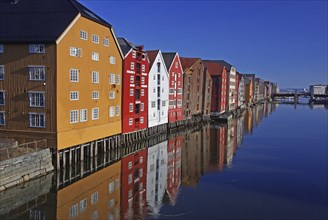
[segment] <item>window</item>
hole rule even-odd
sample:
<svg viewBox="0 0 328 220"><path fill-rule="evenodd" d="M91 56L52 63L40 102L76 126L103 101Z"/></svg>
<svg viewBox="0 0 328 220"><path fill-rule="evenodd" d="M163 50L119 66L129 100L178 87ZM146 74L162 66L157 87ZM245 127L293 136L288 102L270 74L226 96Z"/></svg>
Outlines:
<svg viewBox="0 0 328 220"><path fill-rule="evenodd" d="M120 106L116 106L116 116L119 116L120 114Z"/></svg>
<svg viewBox="0 0 328 220"><path fill-rule="evenodd" d="M4 111L0 111L0 125L5 125L5 112Z"/></svg>
<svg viewBox="0 0 328 220"><path fill-rule="evenodd" d="M43 92L29 92L29 97L30 107L44 107L45 105L45 93Z"/></svg>
<svg viewBox="0 0 328 220"><path fill-rule="evenodd" d="M78 121L78 110L70 110L70 123L77 123Z"/></svg>
<svg viewBox="0 0 328 220"><path fill-rule="evenodd" d="M136 58L136 51L134 49L132 52L132 58Z"/></svg>
<svg viewBox="0 0 328 220"><path fill-rule="evenodd" d="M164 93L164 88L162 88L162 93Z"/></svg>
<svg viewBox="0 0 328 220"><path fill-rule="evenodd" d="M113 91L112 90L109 94L109 99L115 99L115 92Z"/></svg>
<svg viewBox="0 0 328 220"><path fill-rule="evenodd" d="M130 89L130 96L133 96L134 94L134 89Z"/></svg>
<svg viewBox="0 0 328 220"><path fill-rule="evenodd" d="M4 45L2 44L0 44L0 53L4 53Z"/></svg>
<svg viewBox="0 0 328 220"><path fill-rule="evenodd" d="M32 53L45 53L45 45L43 44L30 44L29 47L29 52Z"/></svg>
<svg viewBox="0 0 328 220"><path fill-rule="evenodd" d="M174 89L169 89L169 94L174 94Z"/></svg>
<svg viewBox="0 0 328 220"><path fill-rule="evenodd" d="M141 77L141 84L145 84L145 77Z"/></svg>
<svg viewBox="0 0 328 220"><path fill-rule="evenodd" d="M99 53L95 52L92 52L91 55L92 60L97 61L99 61Z"/></svg>
<svg viewBox="0 0 328 220"><path fill-rule="evenodd" d="M129 106L129 112L133 112L133 103L130 103Z"/></svg>
<svg viewBox="0 0 328 220"><path fill-rule="evenodd" d="M109 111L109 117L114 117L115 115L115 106L110 106Z"/></svg>
<svg viewBox="0 0 328 220"><path fill-rule="evenodd" d="M103 40L103 45L107 47L109 46L109 39L105 38Z"/></svg>
<svg viewBox="0 0 328 220"><path fill-rule="evenodd" d="M112 193L114 190L114 185L115 187L114 182L110 182L108 186L109 193Z"/></svg>
<svg viewBox="0 0 328 220"><path fill-rule="evenodd" d="M131 118L129 118L129 125L133 125L133 119Z"/></svg>
<svg viewBox="0 0 328 220"><path fill-rule="evenodd" d="M34 127L43 128L45 127L45 114L43 113L29 113L29 117L30 127Z"/></svg>
<svg viewBox="0 0 328 220"><path fill-rule="evenodd" d="M120 85L120 75L118 73L116 76L116 84L119 85Z"/></svg>
<svg viewBox="0 0 328 220"><path fill-rule="evenodd" d="M182 94L182 89L180 88L178 88L177 91L178 94Z"/></svg>
<svg viewBox="0 0 328 220"><path fill-rule="evenodd" d="M95 192L91 194L91 204L99 203L98 202L98 192Z"/></svg>
<svg viewBox="0 0 328 220"><path fill-rule="evenodd" d="M78 100L79 98L79 92L77 91L71 91L70 94L70 100Z"/></svg>
<svg viewBox="0 0 328 220"><path fill-rule="evenodd" d="M141 163L142 165L143 161L143 157L141 156L139 159L139 163Z"/></svg>
<svg viewBox="0 0 328 220"><path fill-rule="evenodd" d="M99 108L92 108L92 120L95 120L99 119Z"/></svg>
<svg viewBox="0 0 328 220"><path fill-rule="evenodd" d="M130 64L130 69L133 70L134 70L134 63L132 61Z"/></svg>
<svg viewBox="0 0 328 220"><path fill-rule="evenodd" d="M74 217L78 216L78 204L74 204L74 205L70 207L70 209L69 213L70 211L69 216L71 218L76 218Z"/></svg>
<svg viewBox="0 0 328 220"><path fill-rule="evenodd" d="M109 59L110 64L115 64L116 62L116 58L114 56L110 56Z"/></svg>
<svg viewBox="0 0 328 220"><path fill-rule="evenodd" d="M70 82L78 82L79 80L79 70L77 69L70 69Z"/></svg>
<svg viewBox="0 0 328 220"><path fill-rule="evenodd" d="M82 30L80 30L80 39L85 40L89 39L88 38L88 33L86 31Z"/></svg>
<svg viewBox="0 0 328 220"><path fill-rule="evenodd" d="M132 169L132 161L131 161L129 162L128 163L128 169Z"/></svg>
<svg viewBox="0 0 328 220"><path fill-rule="evenodd" d="M119 187L119 179L117 179L119 178L115 179L115 189L118 189Z"/></svg>
<svg viewBox="0 0 328 220"><path fill-rule="evenodd" d="M130 83L134 83L134 76L130 76Z"/></svg>
<svg viewBox="0 0 328 220"><path fill-rule="evenodd" d="M153 101L151 103L151 108L155 108L156 107L156 103L157 102Z"/></svg>
<svg viewBox="0 0 328 220"><path fill-rule="evenodd" d="M142 64L142 72L145 72L145 66L146 65Z"/></svg>
<svg viewBox="0 0 328 220"><path fill-rule="evenodd" d="M4 75L5 73L4 69L4 65L0 65L0 80L4 80Z"/></svg>
<svg viewBox="0 0 328 220"><path fill-rule="evenodd" d="M162 107L165 107L166 103L165 101L162 101Z"/></svg>
<svg viewBox="0 0 328 220"><path fill-rule="evenodd" d="M156 88L153 88L153 93L156 93Z"/></svg>
<svg viewBox="0 0 328 220"><path fill-rule="evenodd" d="M81 109L80 112L80 121L83 122L87 121L88 111L87 109Z"/></svg>
<svg viewBox="0 0 328 220"><path fill-rule="evenodd" d="M142 117L140 117L140 123L142 124L144 122L144 118Z"/></svg>
<svg viewBox="0 0 328 220"><path fill-rule="evenodd" d="M175 62L175 68L178 68L178 62Z"/></svg>
<svg viewBox="0 0 328 220"><path fill-rule="evenodd" d="M92 42L94 43L99 44L99 36L94 34L92 36Z"/></svg>
<svg viewBox="0 0 328 220"><path fill-rule="evenodd" d="M182 106L182 100L178 100L177 102L177 106Z"/></svg>
<svg viewBox="0 0 328 220"><path fill-rule="evenodd" d="M143 175L143 168L140 168L139 173L139 174L140 179Z"/></svg>
<svg viewBox="0 0 328 220"><path fill-rule="evenodd" d="M35 80L44 81L45 79L46 70L45 66L30 66L28 67L29 71L29 80Z"/></svg>
<svg viewBox="0 0 328 220"><path fill-rule="evenodd" d="M74 47L70 47L70 56L78 57L82 57L82 49Z"/></svg>
<svg viewBox="0 0 328 220"><path fill-rule="evenodd" d="M80 212L84 212L87 208L87 201L88 200L84 199L80 201Z"/></svg>
<svg viewBox="0 0 328 220"><path fill-rule="evenodd" d="M128 184L131 184L132 182L132 174L130 173L128 177Z"/></svg>
<svg viewBox="0 0 328 220"><path fill-rule="evenodd" d="M1 90L3 91L0 90L0 105L5 105L5 91Z"/></svg>
<svg viewBox="0 0 328 220"><path fill-rule="evenodd" d="M141 89L141 96L144 96L144 89Z"/></svg>
<svg viewBox="0 0 328 220"><path fill-rule="evenodd" d="M109 83L111 84L115 84L115 74L111 73L109 75Z"/></svg>
<svg viewBox="0 0 328 220"><path fill-rule="evenodd" d="M99 83L99 72L95 71L92 71L92 83Z"/></svg>
<svg viewBox="0 0 328 220"><path fill-rule="evenodd" d="M157 72L160 73L161 71L161 63L159 61L157 64Z"/></svg>
<svg viewBox="0 0 328 220"><path fill-rule="evenodd" d="M99 99L99 91L92 91L92 99Z"/></svg>
<svg viewBox="0 0 328 220"><path fill-rule="evenodd" d="M144 111L144 103L141 103L140 106L140 110L143 111Z"/></svg>
<svg viewBox="0 0 328 220"><path fill-rule="evenodd" d="M174 77L174 72L172 72L172 77Z"/></svg>
<svg viewBox="0 0 328 220"><path fill-rule="evenodd" d="M180 73L178 73L178 79L180 77Z"/></svg>

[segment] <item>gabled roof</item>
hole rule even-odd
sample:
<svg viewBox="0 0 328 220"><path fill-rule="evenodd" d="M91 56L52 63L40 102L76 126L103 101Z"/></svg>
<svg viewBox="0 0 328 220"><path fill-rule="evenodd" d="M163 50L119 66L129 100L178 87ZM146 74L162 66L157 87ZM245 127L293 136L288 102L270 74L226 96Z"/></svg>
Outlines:
<svg viewBox="0 0 328 220"><path fill-rule="evenodd" d="M190 58L180 57L180 61L183 69L185 71L186 69L191 67L196 61L200 59L201 58Z"/></svg>
<svg viewBox="0 0 328 220"><path fill-rule="evenodd" d="M162 55L166 66L168 71L169 71L169 70L176 55L176 52L166 52L164 53L163 51Z"/></svg>
<svg viewBox="0 0 328 220"><path fill-rule="evenodd" d="M150 62L150 66L152 66L155 60L157 55L159 52L159 50L149 50L151 51L146 51L148 57Z"/></svg>
<svg viewBox="0 0 328 220"><path fill-rule="evenodd" d="M18 42L22 43L27 42L54 42L60 36L79 13L84 17L111 28L111 25L75 0L7 0L0 0L0 42Z"/></svg>
<svg viewBox="0 0 328 220"><path fill-rule="evenodd" d="M128 41L124 38L117 38L119 44L124 55L125 57L128 52L129 54L129 52L132 48L136 48L135 45Z"/></svg>
<svg viewBox="0 0 328 220"><path fill-rule="evenodd" d="M230 68L234 66L233 65L223 60L204 60L206 61L210 61L218 63L226 67L227 71L230 71L232 69Z"/></svg>
<svg viewBox="0 0 328 220"><path fill-rule="evenodd" d="M210 75L222 75L223 72L225 68L225 66L224 66L219 63L207 60L204 60L203 62L208 71Z"/></svg>

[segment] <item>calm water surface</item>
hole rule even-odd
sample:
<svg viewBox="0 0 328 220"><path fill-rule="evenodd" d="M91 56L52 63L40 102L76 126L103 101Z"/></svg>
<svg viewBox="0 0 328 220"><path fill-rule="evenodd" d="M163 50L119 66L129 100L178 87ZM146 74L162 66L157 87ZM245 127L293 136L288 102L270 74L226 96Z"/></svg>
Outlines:
<svg viewBox="0 0 328 220"><path fill-rule="evenodd" d="M278 105L267 104L258 106L225 124L216 124L162 138L131 147L127 150L113 152L62 171L57 174L51 174L22 186L14 188L0 194L0 219L156 219L310 219L328 219L328 186L327 181L328 171L327 158L328 110L320 106L312 108L305 105Z"/></svg>

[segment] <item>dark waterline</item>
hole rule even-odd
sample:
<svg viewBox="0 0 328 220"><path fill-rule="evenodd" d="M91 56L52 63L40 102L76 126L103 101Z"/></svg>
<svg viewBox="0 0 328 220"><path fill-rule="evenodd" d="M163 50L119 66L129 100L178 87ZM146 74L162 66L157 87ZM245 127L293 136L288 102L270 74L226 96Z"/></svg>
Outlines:
<svg viewBox="0 0 328 220"><path fill-rule="evenodd" d="M112 154L110 159L112 164L93 173L86 173L83 178L65 183L65 178L57 179L52 175L36 180L22 187L17 187L0 194L0 219L145 219L295 219L328 219L328 187L327 180L328 136L328 111L324 108L316 108L312 109L305 105L282 105L276 106L268 104L259 106L230 121L227 125L210 125L198 130L171 136L166 140L156 145L125 156L119 160L115 159L116 155ZM133 164L135 171L130 185L128 163L133 158L139 158ZM88 161L83 166L86 171L94 161ZM18 195L18 198L2 199L9 194ZM72 175L73 170L68 170L62 177ZM98 157L96 164L101 164L102 157ZM141 156L144 162L139 161Z"/></svg>

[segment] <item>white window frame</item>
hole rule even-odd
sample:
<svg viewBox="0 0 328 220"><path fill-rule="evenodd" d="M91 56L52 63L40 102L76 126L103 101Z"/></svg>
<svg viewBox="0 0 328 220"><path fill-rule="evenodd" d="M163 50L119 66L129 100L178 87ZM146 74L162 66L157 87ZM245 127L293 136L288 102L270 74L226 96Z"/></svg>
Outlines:
<svg viewBox="0 0 328 220"><path fill-rule="evenodd" d="M116 58L114 56L110 56L109 59L109 63L112 64L116 64Z"/></svg>
<svg viewBox="0 0 328 220"><path fill-rule="evenodd" d="M144 111L144 103L140 103L140 111Z"/></svg>
<svg viewBox="0 0 328 220"><path fill-rule="evenodd" d="M144 96L144 89L141 89L141 96Z"/></svg>
<svg viewBox="0 0 328 220"><path fill-rule="evenodd" d="M129 112L133 112L133 103L129 103Z"/></svg>
<svg viewBox="0 0 328 220"><path fill-rule="evenodd" d="M116 116L120 116L120 106L118 106L120 105L116 106Z"/></svg>
<svg viewBox="0 0 328 220"><path fill-rule="evenodd" d="M75 100L79 100L79 92L77 91L70 91L70 100L75 101Z"/></svg>
<svg viewBox="0 0 328 220"><path fill-rule="evenodd" d="M134 49L132 52L132 58L136 58L136 51Z"/></svg>
<svg viewBox="0 0 328 220"><path fill-rule="evenodd" d="M144 122L144 117L140 117L140 123L143 124Z"/></svg>
<svg viewBox="0 0 328 220"><path fill-rule="evenodd" d="M134 89L132 87L129 92L130 96L133 96L134 94Z"/></svg>
<svg viewBox="0 0 328 220"><path fill-rule="evenodd" d="M94 100L98 100L99 98L99 91L92 91L92 99Z"/></svg>
<svg viewBox="0 0 328 220"><path fill-rule="evenodd" d="M131 118L129 118L129 124L130 126L133 125L133 119Z"/></svg>
<svg viewBox="0 0 328 220"><path fill-rule="evenodd" d="M115 84L115 74L111 73L109 75L109 84Z"/></svg>
<svg viewBox="0 0 328 220"><path fill-rule="evenodd" d="M80 30L80 39L85 40L89 39L88 38L88 32L84 31L85 30Z"/></svg>
<svg viewBox="0 0 328 220"><path fill-rule="evenodd" d="M29 96L29 106L32 107L41 107L41 108L45 107L45 103L46 101L45 96L45 92L41 91L42 92L38 91L30 91L28 92Z"/></svg>
<svg viewBox="0 0 328 220"><path fill-rule="evenodd" d="M45 81L46 77L46 67L44 66L28 66L29 78L29 80L36 81Z"/></svg>
<svg viewBox="0 0 328 220"><path fill-rule="evenodd" d="M121 78L120 74L117 74L116 77L116 84L119 85L120 85L121 79Z"/></svg>
<svg viewBox="0 0 328 220"><path fill-rule="evenodd" d="M133 84L134 82L134 76L132 74L130 77L130 83Z"/></svg>
<svg viewBox="0 0 328 220"><path fill-rule="evenodd" d="M109 39L105 38L103 38L103 45L107 47L109 47Z"/></svg>
<svg viewBox="0 0 328 220"><path fill-rule="evenodd" d="M151 108L156 108L156 102L155 101L151 101Z"/></svg>
<svg viewBox="0 0 328 220"><path fill-rule="evenodd" d="M109 109L109 117L114 117L115 115L115 106L110 106Z"/></svg>
<svg viewBox="0 0 328 220"><path fill-rule="evenodd" d="M99 44L99 36L94 34L92 36L92 42L94 43Z"/></svg>
<svg viewBox="0 0 328 220"><path fill-rule="evenodd" d="M81 109L80 112L80 122L84 122L88 120L88 110L86 109Z"/></svg>
<svg viewBox="0 0 328 220"><path fill-rule="evenodd" d="M30 127L37 128L45 128L46 124L46 117L45 113L36 113L30 112L29 115L29 123ZM33 116L35 116L34 121L31 120L33 120ZM40 118L35 118L38 117Z"/></svg>
<svg viewBox="0 0 328 220"><path fill-rule="evenodd" d="M70 56L77 57L82 57L82 49L81 48L73 47L71 45L70 50Z"/></svg>
<svg viewBox="0 0 328 220"><path fill-rule="evenodd" d="M71 68L70 71L70 82L79 82L79 69L77 69Z"/></svg>
<svg viewBox="0 0 328 220"><path fill-rule="evenodd" d="M91 52L91 59L95 61L99 61L100 56L98 52Z"/></svg>
<svg viewBox="0 0 328 220"><path fill-rule="evenodd" d="M145 84L145 77L141 77L141 84Z"/></svg>
<svg viewBox="0 0 328 220"><path fill-rule="evenodd" d="M70 110L70 122L71 124L76 123L80 122L79 121L79 110Z"/></svg>
<svg viewBox="0 0 328 220"><path fill-rule="evenodd" d="M109 99L115 99L115 93L116 92L113 91L109 92Z"/></svg>
<svg viewBox="0 0 328 220"><path fill-rule="evenodd" d="M130 69L133 70L134 70L134 62L131 62L130 65Z"/></svg>
<svg viewBox="0 0 328 220"><path fill-rule="evenodd" d="M92 120L98 120L99 118L99 108L92 108Z"/></svg>
<svg viewBox="0 0 328 220"><path fill-rule="evenodd" d="M142 72L145 72L145 64L142 64Z"/></svg>
<svg viewBox="0 0 328 220"><path fill-rule="evenodd" d="M97 71L92 71L92 83L97 84L99 83L99 72Z"/></svg>
<svg viewBox="0 0 328 220"><path fill-rule="evenodd" d="M29 47L29 53L34 53L41 54L45 53L45 44L30 44Z"/></svg>

